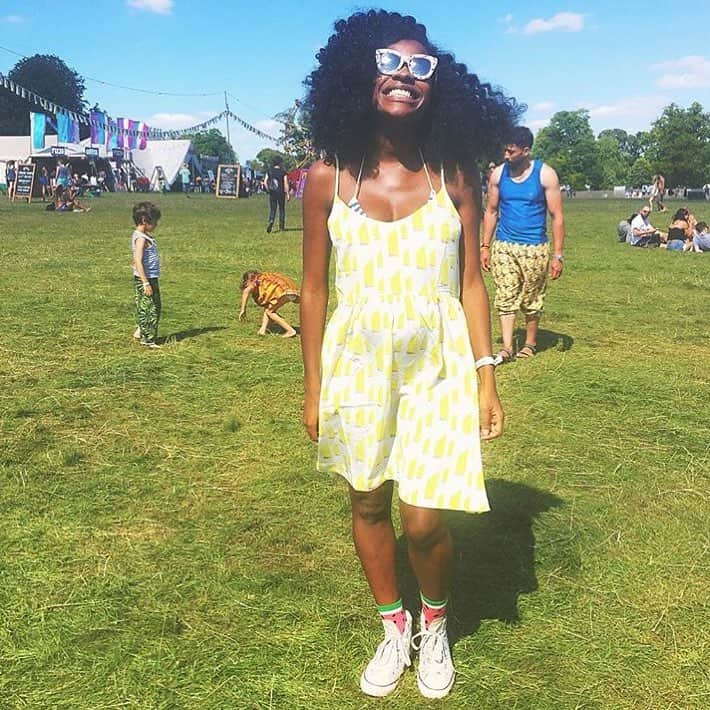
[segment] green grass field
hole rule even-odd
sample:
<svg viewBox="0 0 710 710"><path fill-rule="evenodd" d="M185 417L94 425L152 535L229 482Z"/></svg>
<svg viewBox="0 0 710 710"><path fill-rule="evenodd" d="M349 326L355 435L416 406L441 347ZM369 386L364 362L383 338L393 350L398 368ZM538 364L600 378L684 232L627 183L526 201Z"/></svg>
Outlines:
<svg viewBox="0 0 710 710"><path fill-rule="evenodd" d="M565 274L550 290L538 357L499 369L499 386L507 417L506 436L484 448L492 512L484 516L451 515L457 547L457 575L452 594L454 655L459 677L449 700L429 704L419 696L413 672L386 701L368 700L358 690L359 675L382 631L349 538L349 508L343 483L314 471L314 449L302 431L299 339L258 338L259 314L251 303L248 323L237 322L239 276L248 268L279 269L300 279L300 204L291 202L288 232L265 235L266 199L232 201L174 195L155 198L164 213L157 235L163 262L163 350L150 352L135 345L129 244L131 196L113 195L94 200L90 214L49 214L38 205L0 203L0 303L0 708L519 708L706 708L710 706L709 516L710 424L709 256L634 249L615 243L616 222L630 213L629 201L567 201L568 244ZM401 543L403 595L411 604L417 592ZM282 312L298 324L295 306ZM710 219L705 203L696 216Z"/></svg>

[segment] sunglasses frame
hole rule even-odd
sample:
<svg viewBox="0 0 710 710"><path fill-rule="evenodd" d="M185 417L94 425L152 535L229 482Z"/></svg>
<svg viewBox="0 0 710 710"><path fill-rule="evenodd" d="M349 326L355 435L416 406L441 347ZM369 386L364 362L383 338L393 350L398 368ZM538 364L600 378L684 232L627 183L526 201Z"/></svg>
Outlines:
<svg viewBox="0 0 710 710"><path fill-rule="evenodd" d="M429 54L418 53L410 55L406 55L398 50L390 48L381 48L375 50L375 56L378 73L389 76L396 74L406 64L410 75L417 80L426 81L432 77L436 69L438 62L438 58ZM380 67L380 57L385 53L392 53L399 58L399 63L397 67L390 71L383 71ZM422 58L429 60L431 67L429 72L424 76L416 76L412 70L412 60Z"/></svg>

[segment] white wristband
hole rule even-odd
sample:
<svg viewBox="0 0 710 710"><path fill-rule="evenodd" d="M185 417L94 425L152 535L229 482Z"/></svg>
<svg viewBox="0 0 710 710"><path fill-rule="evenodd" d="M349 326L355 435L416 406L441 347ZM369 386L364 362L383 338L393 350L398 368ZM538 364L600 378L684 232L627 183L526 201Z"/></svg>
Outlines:
<svg viewBox="0 0 710 710"><path fill-rule="evenodd" d="M475 361L475 365L476 371L482 367L489 365L496 366L496 359L492 356L488 355L481 358Z"/></svg>

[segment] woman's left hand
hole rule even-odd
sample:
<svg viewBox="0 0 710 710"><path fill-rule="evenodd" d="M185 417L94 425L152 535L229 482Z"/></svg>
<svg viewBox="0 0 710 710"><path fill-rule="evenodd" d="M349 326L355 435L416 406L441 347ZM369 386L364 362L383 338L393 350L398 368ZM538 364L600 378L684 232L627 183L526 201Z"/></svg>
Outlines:
<svg viewBox="0 0 710 710"><path fill-rule="evenodd" d="M479 390L480 435L482 440L487 441L500 437L502 435L504 426L504 413L495 387L487 387L483 386Z"/></svg>

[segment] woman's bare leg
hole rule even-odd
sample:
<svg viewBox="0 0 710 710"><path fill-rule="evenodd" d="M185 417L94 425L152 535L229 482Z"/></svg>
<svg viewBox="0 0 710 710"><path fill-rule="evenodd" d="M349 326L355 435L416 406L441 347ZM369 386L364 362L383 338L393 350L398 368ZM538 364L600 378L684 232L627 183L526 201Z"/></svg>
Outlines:
<svg viewBox="0 0 710 710"><path fill-rule="evenodd" d="M453 544L451 536L440 511L431 509L412 506L400 501L400 513L405 534L407 538L409 559L417 579L421 593L432 600L443 600L448 598L453 554Z"/></svg>
<svg viewBox="0 0 710 710"><path fill-rule="evenodd" d="M387 482L372 492L359 492L350 487L350 496L352 512L352 532L355 548L367 580L377 605L385 605L395 603L400 597L396 578L395 563L395 554L396 542L394 529L391 517L391 505L393 486L392 482Z"/></svg>

